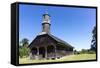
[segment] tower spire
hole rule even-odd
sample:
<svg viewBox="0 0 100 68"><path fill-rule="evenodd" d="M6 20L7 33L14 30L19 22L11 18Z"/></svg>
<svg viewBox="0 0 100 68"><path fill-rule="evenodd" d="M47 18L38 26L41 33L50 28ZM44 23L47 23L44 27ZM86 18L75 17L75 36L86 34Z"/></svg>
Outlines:
<svg viewBox="0 0 100 68"><path fill-rule="evenodd" d="M42 27L42 32L50 33L50 24L51 26L50 21L50 15L48 13L46 8L45 14L43 14L43 18Z"/></svg>

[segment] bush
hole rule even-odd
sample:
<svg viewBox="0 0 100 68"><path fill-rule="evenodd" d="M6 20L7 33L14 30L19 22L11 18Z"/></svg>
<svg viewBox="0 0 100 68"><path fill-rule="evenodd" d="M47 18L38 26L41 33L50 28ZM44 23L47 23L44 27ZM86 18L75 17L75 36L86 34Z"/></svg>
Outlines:
<svg viewBox="0 0 100 68"><path fill-rule="evenodd" d="M29 56L29 53L30 51L28 47L24 47L24 46L20 48L19 49L19 57L21 58L25 56L25 57Z"/></svg>
<svg viewBox="0 0 100 68"><path fill-rule="evenodd" d="M80 52L80 54L88 54L88 50L84 49L83 48Z"/></svg>
<svg viewBox="0 0 100 68"><path fill-rule="evenodd" d="M80 52L76 50L74 50L74 54L76 55L80 54Z"/></svg>
<svg viewBox="0 0 100 68"><path fill-rule="evenodd" d="M89 54L95 54L96 52L91 50L90 49Z"/></svg>
<svg viewBox="0 0 100 68"><path fill-rule="evenodd" d="M95 51L87 49L82 49L82 50L78 52L81 54L95 54Z"/></svg>

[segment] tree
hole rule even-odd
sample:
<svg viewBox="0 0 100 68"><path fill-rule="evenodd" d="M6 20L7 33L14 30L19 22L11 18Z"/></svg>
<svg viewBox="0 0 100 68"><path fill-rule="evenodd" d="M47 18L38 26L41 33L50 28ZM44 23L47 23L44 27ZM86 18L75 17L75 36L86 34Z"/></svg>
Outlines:
<svg viewBox="0 0 100 68"><path fill-rule="evenodd" d="M90 50L96 51L96 40L97 42L96 37L96 26L95 26L92 31L92 37L91 46Z"/></svg>
<svg viewBox="0 0 100 68"><path fill-rule="evenodd" d="M87 50L83 49L81 51L82 54L85 54Z"/></svg>
<svg viewBox="0 0 100 68"><path fill-rule="evenodd" d="M22 39L23 40L19 43L22 43L22 46L28 46L30 44L28 42L30 41L26 38Z"/></svg>
<svg viewBox="0 0 100 68"><path fill-rule="evenodd" d="M83 49L78 53L83 54L95 54L95 51L93 51L89 49Z"/></svg>
<svg viewBox="0 0 100 68"><path fill-rule="evenodd" d="M76 50L74 50L74 54L77 55L80 53Z"/></svg>
<svg viewBox="0 0 100 68"><path fill-rule="evenodd" d="M19 55L22 59L22 57L26 57L29 56L30 49L26 47L22 46L24 47L19 48Z"/></svg>
<svg viewBox="0 0 100 68"><path fill-rule="evenodd" d="M29 42L27 41L30 41L26 38L24 38L24 40L23 38L21 42L20 40L19 47L19 57L21 58L25 56L25 57L29 56L30 49L28 48Z"/></svg>

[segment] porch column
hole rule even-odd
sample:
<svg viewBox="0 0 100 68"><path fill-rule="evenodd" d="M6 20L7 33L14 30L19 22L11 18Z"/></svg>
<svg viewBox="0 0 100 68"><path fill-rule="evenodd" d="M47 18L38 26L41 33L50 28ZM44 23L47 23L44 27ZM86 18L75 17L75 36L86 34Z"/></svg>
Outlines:
<svg viewBox="0 0 100 68"><path fill-rule="evenodd" d="M45 58L47 58L47 47L45 47Z"/></svg>
<svg viewBox="0 0 100 68"><path fill-rule="evenodd" d="M37 56L39 56L39 47L37 47Z"/></svg>
<svg viewBox="0 0 100 68"><path fill-rule="evenodd" d="M57 58L57 50L55 49L57 49L55 45L54 47L55 53L55 58Z"/></svg>

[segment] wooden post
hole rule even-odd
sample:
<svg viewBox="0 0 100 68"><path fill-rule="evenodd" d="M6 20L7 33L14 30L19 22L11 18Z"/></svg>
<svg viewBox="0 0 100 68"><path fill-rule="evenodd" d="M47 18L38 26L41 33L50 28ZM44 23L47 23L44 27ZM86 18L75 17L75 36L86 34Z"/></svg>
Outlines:
<svg viewBox="0 0 100 68"><path fill-rule="evenodd" d="M39 47L37 47L37 55L39 55Z"/></svg>
<svg viewBox="0 0 100 68"><path fill-rule="evenodd" d="M57 53L56 46L54 46L55 52L55 58L57 58Z"/></svg>
<svg viewBox="0 0 100 68"><path fill-rule="evenodd" d="M47 58L47 47L45 47L45 58Z"/></svg>
<svg viewBox="0 0 100 68"><path fill-rule="evenodd" d="M39 59L39 47L37 47L37 59Z"/></svg>

